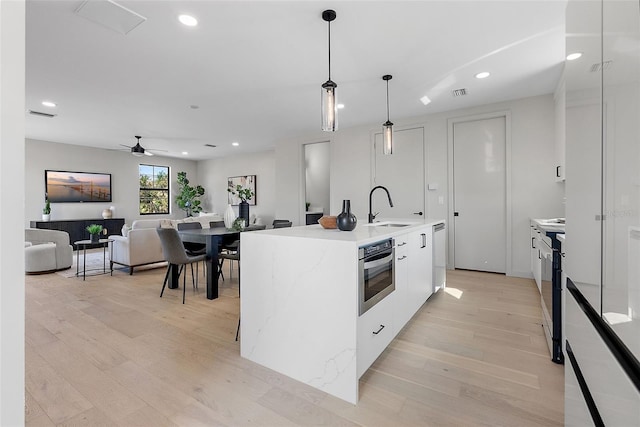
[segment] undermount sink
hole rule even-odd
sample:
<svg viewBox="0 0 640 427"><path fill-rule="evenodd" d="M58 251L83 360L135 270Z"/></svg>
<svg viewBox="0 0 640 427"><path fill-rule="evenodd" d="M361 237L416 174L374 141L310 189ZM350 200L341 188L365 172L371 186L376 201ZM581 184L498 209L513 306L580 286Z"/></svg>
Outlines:
<svg viewBox="0 0 640 427"><path fill-rule="evenodd" d="M378 223L371 223L365 224L365 226L378 227L405 227L411 224L394 223L386 222L380 222Z"/></svg>

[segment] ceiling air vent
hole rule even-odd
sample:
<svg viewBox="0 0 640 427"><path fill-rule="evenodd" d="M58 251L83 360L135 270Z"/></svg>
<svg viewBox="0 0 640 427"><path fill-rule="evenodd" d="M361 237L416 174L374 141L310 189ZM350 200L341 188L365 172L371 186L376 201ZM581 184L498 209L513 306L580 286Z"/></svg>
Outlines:
<svg viewBox="0 0 640 427"><path fill-rule="evenodd" d="M611 60L600 63L597 63L593 64L590 68L590 72L598 72L602 70L607 70L610 66L612 62Z"/></svg>
<svg viewBox="0 0 640 427"><path fill-rule="evenodd" d="M204 146L212 148L216 148L218 146L211 144L207 144L209 143L205 144L204 145Z"/></svg>
<svg viewBox="0 0 640 427"><path fill-rule="evenodd" d="M467 89L465 88L459 88L461 89L456 89L451 91L453 97L458 97L467 95Z"/></svg>
<svg viewBox="0 0 640 427"><path fill-rule="evenodd" d="M55 114L51 114L37 111L32 110L28 110L29 114L43 117L52 118L56 116Z"/></svg>

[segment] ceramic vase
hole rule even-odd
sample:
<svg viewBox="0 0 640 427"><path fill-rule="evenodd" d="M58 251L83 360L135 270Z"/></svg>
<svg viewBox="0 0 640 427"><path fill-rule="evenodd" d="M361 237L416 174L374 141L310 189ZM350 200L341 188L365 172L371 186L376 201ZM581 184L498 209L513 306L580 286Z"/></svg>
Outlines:
<svg viewBox="0 0 640 427"><path fill-rule="evenodd" d="M99 243L100 236L98 235L100 234L90 234L90 241L93 243Z"/></svg>
<svg viewBox="0 0 640 427"><path fill-rule="evenodd" d="M225 226L227 229L231 229L235 220L236 217L234 212L232 206L229 204L224 214L224 222Z"/></svg>
<svg viewBox="0 0 640 427"><path fill-rule="evenodd" d="M50 219L50 214L42 214L42 221L49 221Z"/></svg>
<svg viewBox="0 0 640 427"><path fill-rule="evenodd" d="M104 219L108 219L112 218L112 211L109 209L104 209L102 213L103 220Z"/></svg>
<svg viewBox="0 0 640 427"><path fill-rule="evenodd" d="M337 217L337 226L340 230L345 231L352 231L356 227L357 223L357 218L351 212L350 204L350 200L343 200L343 208L341 213Z"/></svg>
<svg viewBox="0 0 640 427"><path fill-rule="evenodd" d="M241 201L239 205L239 217L244 219L245 221L245 226L249 225L249 206L248 202L244 201Z"/></svg>

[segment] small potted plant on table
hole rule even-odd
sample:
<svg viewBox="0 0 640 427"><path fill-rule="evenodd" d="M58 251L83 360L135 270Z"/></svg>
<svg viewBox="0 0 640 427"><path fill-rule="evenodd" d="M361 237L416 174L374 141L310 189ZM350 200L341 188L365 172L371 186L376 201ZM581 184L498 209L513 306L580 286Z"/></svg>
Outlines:
<svg viewBox="0 0 640 427"><path fill-rule="evenodd" d="M42 220L45 221L49 221L50 219L50 213L51 211L50 202L48 198L45 198L45 205L42 211L43 212L42 216Z"/></svg>
<svg viewBox="0 0 640 427"><path fill-rule="evenodd" d="M92 224L88 226L87 225L86 230L90 233L90 237L91 243L99 243L100 235L101 234L103 230L103 226L98 224Z"/></svg>
<svg viewBox="0 0 640 427"><path fill-rule="evenodd" d="M233 195L237 196L241 201L239 205L239 217L245 219L245 225L249 225L249 205L247 200L253 198L254 194L253 190L249 188L243 188L242 185L238 184L235 189L229 188L226 190Z"/></svg>

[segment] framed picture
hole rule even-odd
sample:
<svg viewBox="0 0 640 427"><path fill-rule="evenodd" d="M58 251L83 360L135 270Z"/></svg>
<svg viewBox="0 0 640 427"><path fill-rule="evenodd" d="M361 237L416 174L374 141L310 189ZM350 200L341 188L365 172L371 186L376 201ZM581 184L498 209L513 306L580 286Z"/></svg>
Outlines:
<svg viewBox="0 0 640 427"><path fill-rule="evenodd" d="M112 202L111 189L111 174L105 173L75 172L67 171L45 170L45 189L46 195L50 203L91 202Z"/></svg>
<svg viewBox="0 0 640 427"><path fill-rule="evenodd" d="M251 199L247 199L248 205L256 205L257 197L257 192L256 175L249 175L245 176L229 177L228 180L228 189L236 190L238 184L245 188L250 188L253 192L253 196ZM228 203L235 206L240 204L241 200L238 196L228 192Z"/></svg>

